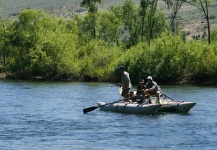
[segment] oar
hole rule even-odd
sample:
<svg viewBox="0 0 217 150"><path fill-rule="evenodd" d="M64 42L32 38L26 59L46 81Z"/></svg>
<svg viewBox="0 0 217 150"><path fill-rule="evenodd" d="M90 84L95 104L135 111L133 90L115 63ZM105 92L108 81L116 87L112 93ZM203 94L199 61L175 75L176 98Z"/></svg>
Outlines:
<svg viewBox="0 0 217 150"><path fill-rule="evenodd" d="M174 99L170 97L165 94L161 94L168 98L172 100L170 101L179 102L183 102L185 101L179 100L174 100Z"/></svg>
<svg viewBox="0 0 217 150"><path fill-rule="evenodd" d="M161 94L166 97L172 100L174 100L174 99L168 96L160 89Z"/></svg>
<svg viewBox="0 0 217 150"><path fill-rule="evenodd" d="M84 114L94 110L100 107L107 106L105 105L116 103L124 100L126 99L122 99L111 103L107 103L104 105L97 106L93 106L88 108L83 109L83 112Z"/></svg>
<svg viewBox="0 0 217 150"><path fill-rule="evenodd" d="M174 100L174 99L170 97L163 93L161 94L168 98L172 100Z"/></svg>

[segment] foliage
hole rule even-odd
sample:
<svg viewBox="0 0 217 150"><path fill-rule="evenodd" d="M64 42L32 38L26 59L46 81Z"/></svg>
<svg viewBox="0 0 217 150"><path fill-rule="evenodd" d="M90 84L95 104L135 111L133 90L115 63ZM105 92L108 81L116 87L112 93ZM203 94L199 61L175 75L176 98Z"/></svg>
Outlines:
<svg viewBox="0 0 217 150"><path fill-rule="evenodd" d="M211 41L217 41L217 26L213 27L211 34Z"/></svg>
<svg viewBox="0 0 217 150"><path fill-rule="evenodd" d="M123 6L113 7L108 11L100 11L95 14L95 28L96 38L92 38L93 36L91 31L93 18L90 13L83 16L77 15L68 20L60 18L54 18L41 11L31 9L25 10L19 15L19 19L8 24L5 33L2 27L2 23L0 23L0 35L5 39L0 41L1 54L4 50L5 66L6 71L27 78L38 76L49 79L70 79L90 81L90 80L99 81L117 81L119 77L117 70L118 66L123 65L130 74L132 82L137 84L140 79L145 79L149 74L157 81L163 83L176 83L180 81L184 81L188 82L192 81L196 82L207 81L217 81L217 46L216 29L212 29L212 44L208 44L201 40L193 41L183 40L182 35L178 33L176 34L170 32L168 24L163 14L158 9L154 14L148 8L143 17L140 13L145 10L128 1ZM152 34L149 29L151 21L155 21L152 25ZM143 18L146 21L142 24ZM144 34L141 34L142 30Z"/></svg>
<svg viewBox="0 0 217 150"><path fill-rule="evenodd" d="M104 41L109 44L118 43L119 41L120 32L119 28L122 24L121 25L121 20L115 16L115 14L111 12L103 12L98 14L99 16L99 23L98 35L99 39Z"/></svg>
<svg viewBox="0 0 217 150"><path fill-rule="evenodd" d="M150 75L154 77L158 82L165 83L176 83L180 81L186 82L193 81L199 82L204 81L216 80L216 74L217 66L215 62L217 57L216 52L217 52L215 46L208 46L205 42L191 41L183 42L181 35L173 35L169 32L164 32L160 38L153 40L151 45L140 43L130 49L119 59L118 65L125 65L133 78L132 79L135 84L139 79L143 79Z"/></svg>

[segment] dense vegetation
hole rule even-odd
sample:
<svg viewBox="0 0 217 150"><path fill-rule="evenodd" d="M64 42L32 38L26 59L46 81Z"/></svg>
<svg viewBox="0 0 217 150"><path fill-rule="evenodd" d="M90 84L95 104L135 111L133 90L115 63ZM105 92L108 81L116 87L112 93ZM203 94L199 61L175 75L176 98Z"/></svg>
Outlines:
<svg viewBox="0 0 217 150"><path fill-rule="evenodd" d="M21 12L17 21L7 21L2 19L0 26L0 45L2 69L11 76L22 78L28 78L41 77L47 79L63 79L105 81L114 81L118 79L117 68L121 65L125 66L131 77L131 79L134 83L141 79L149 75L153 76L156 81L163 83L176 83L180 81L192 81L196 82L217 81L217 28L214 28L211 33L211 38L212 42L209 44L205 40L187 41L181 32L172 33L170 30L169 24L161 11L157 9L155 4L145 4L138 6L127 0L123 6L112 7L109 11L97 11L96 5L89 7L91 5L85 5L89 10L86 15L77 15L69 20L61 18L55 18L48 15L41 11L30 9ZM96 3L101 1L95 0Z"/></svg>

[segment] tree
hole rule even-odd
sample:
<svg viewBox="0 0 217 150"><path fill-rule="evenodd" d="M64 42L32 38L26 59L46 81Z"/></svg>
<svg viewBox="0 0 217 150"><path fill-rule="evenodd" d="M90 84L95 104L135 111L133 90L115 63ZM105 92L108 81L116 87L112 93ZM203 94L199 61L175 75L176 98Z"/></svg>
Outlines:
<svg viewBox="0 0 217 150"><path fill-rule="evenodd" d="M1 22L0 27L2 27L2 29L0 29L1 33L0 31L1 36L0 39L0 43L3 43L0 45L1 47L0 46L1 50L1 55L3 60L2 64L3 62L3 69L5 64L6 59L5 56L6 58L5 54L6 56L5 47L5 42L6 28L5 23L2 16L1 11L0 13L0 20ZM2 1L0 0L0 10L2 6Z"/></svg>
<svg viewBox="0 0 217 150"><path fill-rule="evenodd" d="M176 28L177 28L175 21L176 22L175 20L178 13L181 7L184 3L186 0L164 0L164 1L167 5L169 10L171 7L172 11L171 18L170 27L172 32L176 32Z"/></svg>
<svg viewBox="0 0 217 150"><path fill-rule="evenodd" d="M38 12L32 9L28 9L30 10L24 10L20 13L19 18L20 19L16 21L9 27L11 32L10 33L8 38L10 39L7 44L7 45L11 46L8 49L9 53L8 60L9 61L7 65L11 67L11 71L16 71L23 72L26 67L28 66L29 62L30 59L28 55L32 49L33 49L38 46L38 43L37 43L40 39L39 34L40 34L38 30L40 26L39 25L39 21L45 18L45 14L42 13L42 11L38 11Z"/></svg>
<svg viewBox="0 0 217 150"><path fill-rule="evenodd" d="M196 7L204 13L206 20L207 24L208 40L208 44L212 43L211 42L211 33L210 28L209 13L209 7L212 3L212 0L190 0L186 2Z"/></svg>
<svg viewBox="0 0 217 150"><path fill-rule="evenodd" d="M217 42L217 26L216 26L212 29L211 36L211 40L215 42Z"/></svg>
<svg viewBox="0 0 217 150"><path fill-rule="evenodd" d="M101 3L101 0L84 0L81 2L81 6L84 7L85 7L89 10L88 11L92 17L92 25L93 29L92 32L94 40L96 37L96 20L97 8L96 3Z"/></svg>
<svg viewBox="0 0 217 150"><path fill-rule="evenodd" d="M141 39L142 43L144 40L144 36L145 32L144 33L145 23L145 18L147 13L148 5L149 0L141 0L140 2L141 12L140 10L141 22Z"/></svg>
<svg viewBox="0 0 217 150"><path fill-rule="evenodd" d="M127 43L126 47L128 48L132 46L137 44L139 41L139 36L140 26L139 22L138 11L136 7L132 2L128 0L129 1L125 1L123 8L123 20L125 31L125 37L124 41L128 42Z"/></svg>
<svg viewBox="0 0 217 150"><path fill-rule="evenodd" d="M120 44L120 40L118 39L121 39L121 35L123 34L121 34L123 30L123 23L124 25L123 20L123 11L122 6L114 6L116 7L112 6L110 10L111 13L114 14L114 15L117 21L118 19L119 23L115 25L117 25L118 26L116 34L117 34L116 37L116 41L118 47ZM112 22L114 22L113 20Z"/></svg>
<svg viewBox="0 0 217 150"><path fill-rule="evenodd" d="M157 10L157 8L158 0L153 0L149 1L149 11L148 22L148 26L149 34L148 43L150 44L152 38L153 40L153 33L154 35L153 28L154 30L155 21L156 21L153 16L155 16L155 14Z"/></svg>
<svg viewBox="0 0 217 150"><path fill-rule="evenodd" d="M112 44L116 42L118 46L119 41L118 43L119 37L119 27L121 26L121 22L123 22L118 18L116 17L114 13L111 12L113 11L110 11L106 12L100 12L99 15L99 22L98 20L99 24L99 38L100 40L104 40L107 43Z"/></svg>

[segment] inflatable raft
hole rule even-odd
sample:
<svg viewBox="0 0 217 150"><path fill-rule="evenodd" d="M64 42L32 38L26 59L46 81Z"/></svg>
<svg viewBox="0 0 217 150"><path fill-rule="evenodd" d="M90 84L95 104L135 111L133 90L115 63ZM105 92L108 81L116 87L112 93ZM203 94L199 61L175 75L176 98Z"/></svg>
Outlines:
<svg viewBox="0 0 217 150"><path fill-rule="evenodd" d="M168 112L183 113L187 113L197 104L194 102L188 102L176 100L169 100L161 99L160 102L160 104L156 104L156 101L154 100L149 101L145 101L141 104L135 103L129 103L121 102L113 103L99 102L97 103L100 110L105 111L118 112L122 113L139 114L153 114L157 112ZM151 104L147 103L150 102L151 102Z"/></svg>
<svg viewBox="0 0 217 150"><path fill-rule="evenodd" d="M161 105L162 105L159 109L158 111L161 112L170 112L183 113L187 113L197 104L194 102L188 102L176 100L161 100Z"/></svg>
<svg viewBox="0 0 217 150"><path fill-rule="evenodd" d="M105 111L117 112L121 113L138 114L143 114L150 115L156 113L161 106L160 104L146 104L130 103L121 102L115 103L109 103L103 102L99 102L97 103L100 110Z"/></svg>

